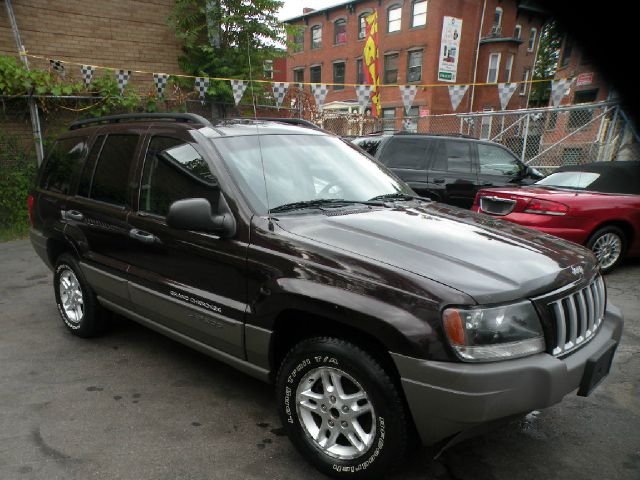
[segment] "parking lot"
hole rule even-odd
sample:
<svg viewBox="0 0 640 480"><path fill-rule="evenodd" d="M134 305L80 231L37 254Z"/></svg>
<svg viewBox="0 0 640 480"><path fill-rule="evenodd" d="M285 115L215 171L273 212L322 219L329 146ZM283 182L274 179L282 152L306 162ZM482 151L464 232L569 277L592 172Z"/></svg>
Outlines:
<svg viewBox="0 0 640 480"><path fill-rule="evenodd" d="M36 256L27 240L0 244L1 285L0 290L0 479L258 479L321 478L290 445L276 418L272 388L126 319L117 319L108 335L88 342L65 332L55 307L50 272ZM562 404L528 416L481 437L459 444L435 460L433 449L420 449L392 478L413 479L556 479L640 479L640 263L631 261L606 278L610 300L623 309L626 318L625 331L609 378L588 399L569 395Z"/></svg>

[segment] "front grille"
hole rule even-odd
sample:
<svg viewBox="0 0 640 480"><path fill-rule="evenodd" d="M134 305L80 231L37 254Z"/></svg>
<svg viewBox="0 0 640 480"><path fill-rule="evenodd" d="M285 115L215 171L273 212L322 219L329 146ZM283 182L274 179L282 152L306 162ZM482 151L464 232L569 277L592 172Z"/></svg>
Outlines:
<svg viewBox="0 0 640 480"><path fill-rule="evenodd" d="M502 216L507 215L512 212L516 204L515 200L505 198L489 196L482 196L480 199L480 210L487 213L494 215Z"/></svg>
<svg viewBox="0 0 640 480"><path fill-rule="evenodd" d="M548 304L555 321L556 339L555 346L552 352L556 356L565 354L581 346L593 337L602 324L606 303L606 295L604 281L599 274L593 282L584 288Z"/></svg>

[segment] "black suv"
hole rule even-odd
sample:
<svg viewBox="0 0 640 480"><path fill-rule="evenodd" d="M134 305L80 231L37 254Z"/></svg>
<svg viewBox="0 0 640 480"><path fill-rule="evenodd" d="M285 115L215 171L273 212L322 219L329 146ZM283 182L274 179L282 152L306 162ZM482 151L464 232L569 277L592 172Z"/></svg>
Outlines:
<svg viewBox="0 0 640 480"><path fill-rule="evenodd" d="M33 248L54 271L55 300L66 329L82 338L98 334L108 322L107 311L119 313L276 386L278 414L295 447L321 471L338 476L376 478L401 459L410 443L447 441L449 445L500 421L557 403L571 391L586 396L607 375L623 327L621 312L607 301L605 285L592 253L580 246L499 220L416 197L409 187L359 149L322 131L270 121L241 120L212 123L193 114L111 116L75 124L52 146L30 200Z"/></svg>
<svg viewBox="0 0 640 480"><path fill-rule="evenodd" d="M531 184L544 177L540 172L524 164L507 148L497 143L461 136L435 135L401 133L390 135L361 137L352 141L388 167L410 186L419 195L463 208L470 208L478 190L483 188Z"/></svg>

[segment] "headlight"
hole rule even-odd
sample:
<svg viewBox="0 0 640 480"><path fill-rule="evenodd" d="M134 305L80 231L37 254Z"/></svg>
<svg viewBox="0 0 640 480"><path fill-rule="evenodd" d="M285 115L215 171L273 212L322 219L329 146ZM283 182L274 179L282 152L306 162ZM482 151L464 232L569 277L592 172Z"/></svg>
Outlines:
<svg viewBox="0 0 640 480"><path fill-rule="evenodd" d="M492 361L521 357L545 351L545 345L543 333L538 316L531 302L525 301L520 303L488 308L447 308L443 313L443 319L444 329L450 343L455 351L462 360L471 362Z"/></svg>

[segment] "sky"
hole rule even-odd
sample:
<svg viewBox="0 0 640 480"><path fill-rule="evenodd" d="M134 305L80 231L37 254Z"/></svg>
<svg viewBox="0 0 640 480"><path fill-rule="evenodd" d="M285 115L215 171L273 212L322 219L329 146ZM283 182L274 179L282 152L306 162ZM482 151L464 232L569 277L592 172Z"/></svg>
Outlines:
<svg viewBox="0 0 640 480"><path fill-rule="evenodd" d="M345 0L284 0L284 4L278 15L279 19L283 20L297 16L302 15L303 7L310 7L316 9L320 9L341 3L344 3Z"/></svg>

